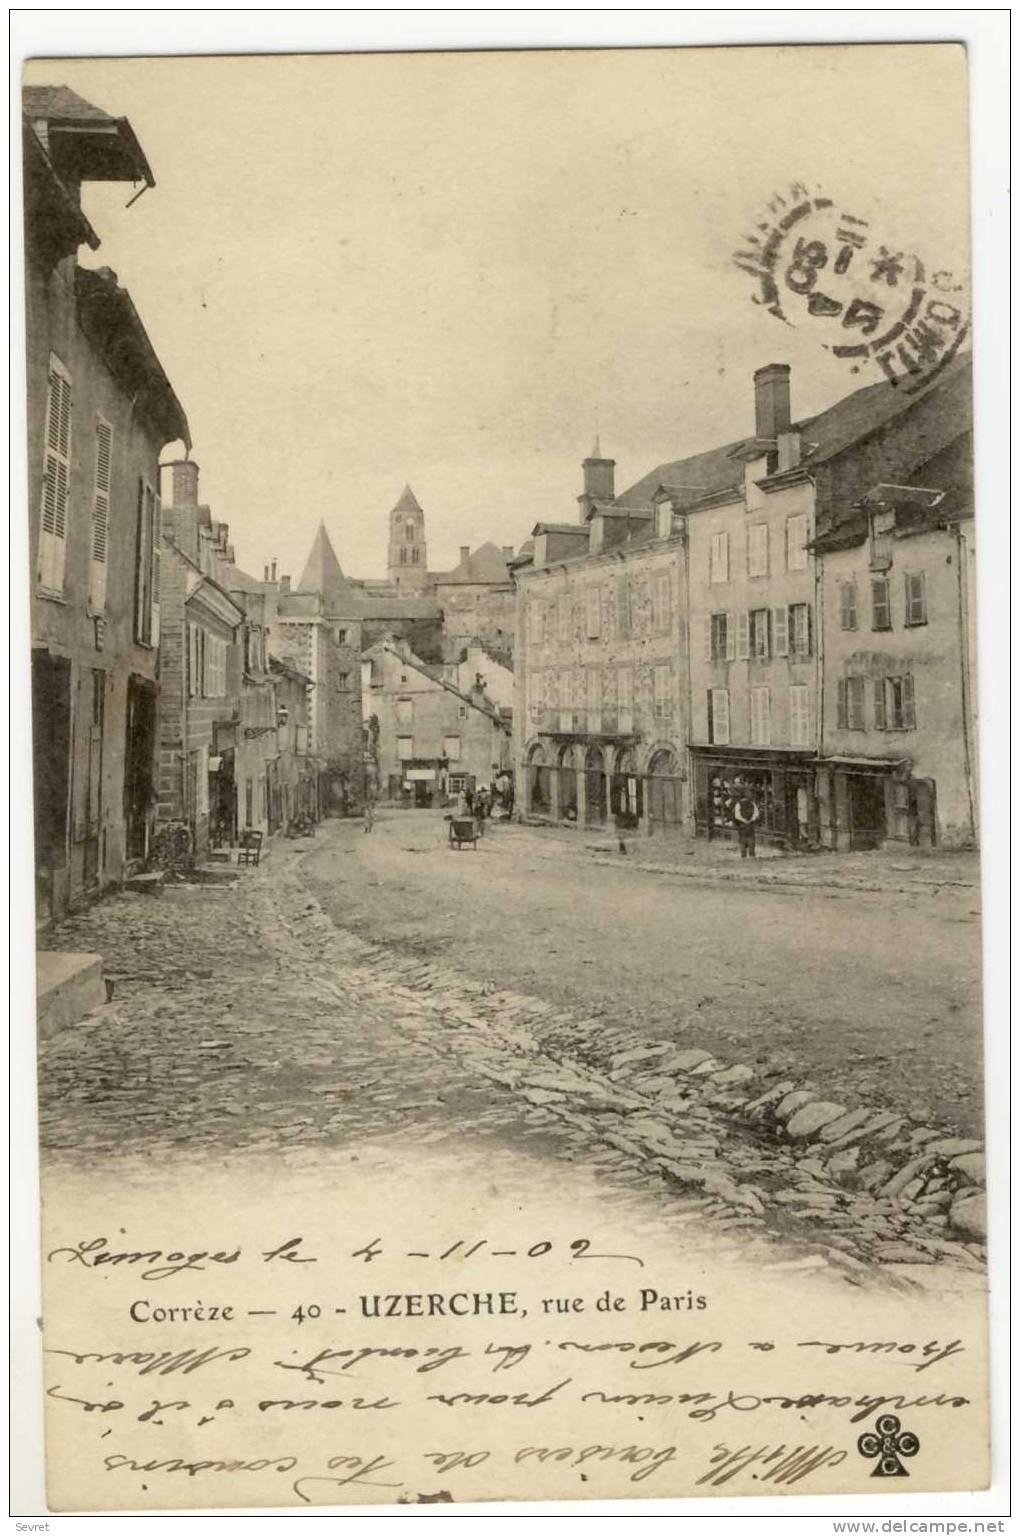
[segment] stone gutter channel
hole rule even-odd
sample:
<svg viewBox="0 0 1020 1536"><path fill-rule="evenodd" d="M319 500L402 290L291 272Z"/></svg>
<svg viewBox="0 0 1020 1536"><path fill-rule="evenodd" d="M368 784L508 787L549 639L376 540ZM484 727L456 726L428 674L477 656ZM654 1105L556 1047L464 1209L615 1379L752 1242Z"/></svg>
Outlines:
<svg viewBox="0 0 1020 1536"><path fill-rule="evenodd" d="M834 1268L853 1284L892 1284L901 1289L939 1287L985 1271L985 1170L982 1144L924 1126L890 1110L831 1102L774 1069L719 1062L705 1049L640 1039L602 1019L579 1018L544 1001L473 980L444 963L421 959L398 946L366 940L336 925L302 882L295 861L247 884L256 933L290 961L299 955L307 983L348 1002L351 990L399 1006L401 1026L429 1045L465 1058L470 1069L523 1101L528 1119L570 1128L618 1176L632 1175L665 1191L719 1235L739 1239L740 1253L788 1269Z"/></svg>

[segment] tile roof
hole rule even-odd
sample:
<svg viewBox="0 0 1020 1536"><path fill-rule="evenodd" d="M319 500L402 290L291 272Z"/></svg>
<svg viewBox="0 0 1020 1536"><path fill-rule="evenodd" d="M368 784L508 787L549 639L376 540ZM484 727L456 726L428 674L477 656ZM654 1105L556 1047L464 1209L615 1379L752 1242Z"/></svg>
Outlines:
<svg viewBox="0 0 1020 1536"><path fill-rule="evenodd" d="M22 93L23 112L32 119L58 119L112 123L117 121L104 111L88 102L64 85L24 86Z"/></svg>
<svg viewBox="0 0 1020 1536"><path fill-rule="evenodd" d="M506 558L493 542L488 542L472 552L451 571L434 573L435 582L441 585L474 584L506 585L509 581Z"/></svg>
<svg viewBox="0 0 1020 1536"><path fill-rule="evenodd" d="M794 424L802 439L805 469L834 458L917 402L933 389L949 389L953 394L970 395L970 359L967 354L955 357L925 391L906 397L901 389L885 381L856 390L819 414ZM660 484L683 489L682 503L740 485L742 480L739 452L754 441L753 435L701 453L660 464L616 498L616 507L647 507Z"/></svg>

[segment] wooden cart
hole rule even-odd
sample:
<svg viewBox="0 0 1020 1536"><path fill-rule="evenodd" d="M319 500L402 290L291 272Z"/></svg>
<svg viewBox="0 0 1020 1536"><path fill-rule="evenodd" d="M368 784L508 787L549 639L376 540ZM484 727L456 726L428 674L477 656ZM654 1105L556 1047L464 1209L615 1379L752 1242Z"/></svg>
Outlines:
<svg viewBox="0 0 1020 1536"><path fill-rule="evenodd" d="M465 845L476 847L478 839L478 833L476 824L473 818L452 817L449 823L449 842L451 846L459 848Z"/></svg>

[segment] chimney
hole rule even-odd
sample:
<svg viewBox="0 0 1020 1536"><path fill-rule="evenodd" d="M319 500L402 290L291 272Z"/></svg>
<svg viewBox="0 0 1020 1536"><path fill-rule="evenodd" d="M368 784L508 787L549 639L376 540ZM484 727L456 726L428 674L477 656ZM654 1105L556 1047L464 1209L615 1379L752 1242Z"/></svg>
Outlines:
<svg viewBox="0 0 1020 1536"><path fill-rule="evenodd" d="M588 501L612 501L615 496L615 461L601 456L599 440L596 438L591 455L583 461L583 498Z"/></svg>
<svg viewBox="0 0 1020 1536"><path fill-rule="evenodd" d="M790 384L790 366L783 364L768 364L754 372L755 408L755 435L759 438L774 441L781 435L789 431L791 423Z"/></svg>
<svg viewBox="0 0 1020 1536"><path fill-rule="evenodd" d="M275 558L271 564L271 574L270 579L274 584L277 579L277 562Z"/></svg>
<svg viewBox="0 0 1020 1536"><path fill-rule="evenodd" d="M291 577L288 575L281 575L280 580L280 590L281 594L289 594L291 589Z"/></svg>
<svg viewBox="0 0 1020 1536"><path fill-rule="evenodd" d="M199 467L197 462L187 459L175 461L171 464L172 476L172 504L176 506L198 506L198 487Z"/></svg>
<svg viewBox="0 0 1020 1536"><path fill-rule="evenodd" d="M269 566L264 566L263 582L268 583L270 578L269 573Z"/></svg>
<svg viewBox="0 0 1020 1536"><path fill-rule="evenodd" d="M460 564L464 564L468 561L470 550L469 546L460 546Z"/></svg>
<svg viewBox="0 0 1020 1536"><path fill-rule="evenodd" d="M513 558L514 552L513 545L508 546L502 546L502 554L504 559L508 562Z"/></svg>

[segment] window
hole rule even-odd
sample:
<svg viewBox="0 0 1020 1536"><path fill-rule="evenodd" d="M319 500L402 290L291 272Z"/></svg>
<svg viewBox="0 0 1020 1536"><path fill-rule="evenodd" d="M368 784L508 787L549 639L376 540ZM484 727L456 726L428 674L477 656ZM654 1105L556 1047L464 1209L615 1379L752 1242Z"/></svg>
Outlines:
<svg viewBox="0 0 1020 1536"><path fill-rule="evenodd" d="M862 731L865 727L865 677L850 677L837 680L837 728Z"/></svg>
<svg viewBox="0 0 1020 1536"><path fill-rule="evenodd" d="M799 514L787 519L786 528L786 561L788 571L807 570L808 558L807 550L808 522L806 514Z"/></svg>
<svg viewBox="0 0 1020 1536"><path fill-rule="evenodd" d="M420 564L420 550L418 547L414 547L411 551L411 564Z"/></svg>
<svg viewBox="0 0 1020 1536"><path fill-rule="evenodd" d="M735 633L729 612L718 612L712 614L707 621L706 630L706 659L713 662L732 660L735 656Z"/></svg>
<svg viewBox="0 0 1020 1536"><path fill-rule="evenodd" d="M789 607L789 652L792 657L805 657L811 654L811 635L810 608L808 604L794 604Z"/></svg>
<svg viewBox="0 0 1020 1536"><path fill-rule="evenodd" d="M102 416L96 416L96 462L93 497L90 570L89 579L89 605L93 614L101 614L105 611L106 597L112 451L112 427Z"/></svg>
<svg viewBox="0 0 1020 1536"><path fill-rule="evenodd" d="M203 697L220 698L226 696L227 643L224 639L207 633L204 637L204 660L202 682Z"/></svg>
<svg viewBox="0 0 1020 1536"><path fill-rule="evenodd" d="M571 604L569 596L561 593L557 601L557 637L559 641L564 642L569 641L571 626Z"/></svg>
<svg viewBox="0 0 1020 1536"><path fill-rule="evenodd" d="M414 702L412 698L399 698L396 702L396 720L399 727L409 727L413 726Z"/></svg>
<svg viewBox="0 0 1020 1536"><path fill-rule="evenodd" d="M56 356L51 353L49 365L38 559L38 577L40 585L45 591L58 595L63 593L70 475L72 393L70 375Z"/></svg>
<svg viewBox="0 0 1020 1536"><path fill-rule="evenodd" d="M631 611L629 582L627 576L620 576L616 584L617 634L618 638L626 638L630 636L631 630Z"/></svg>
<svg viewBox="0 0 1020 1536"><path fill-rule="evenodd" d="M839 594L840 626L843 631L856 631L858 626L857 617L857 587L856 582L848 581L839 583Z"/></svg>
<svg viewBox="0 0 1020 1536"><path fill-rule="evenodd" d="M445 735L443 738L443 756L451 763L459 761L461 753L461 739L459 735Z"/></svg>
<svg viewBox="0 0 1020 1536"><path fill-rule="evenodd" d="M710 549L710 583L726 583L729 579L729 534L723 531L712 534Z"/></svg>
<svg viewBox="0 0 1020 1536"><path fill-rule="evenodd" d="M710 743L722 745L730 744L730 718L728 689L716 688L708 690L708 734Z"/></svg>
<svg viewBox="0 0 1020 1536"><path fill-rule="evenodd" d="M343 628L338 628L336 632L336 642L337 646L343 646L347 644L347 630Z"/></svg>
<svg viewBox="0 0 1020 1536"><path fill-rule="evenodd" d="M673 504L669 501L662 501L657 504L655 509L657 538L664 539L670 537L673 530Z"/></svg>
<svg viewBox="0 0 1020 1536"><path fill-rule="evenodd" d="M587 678L587 694L588 732L597 733L602 730L602 678L601 667L588 669Z"/></svg>
<svg viewBox="0 0 1020 1536"><path fill-rule="evenodd" d="M338 672L337 683L338 691L343 692L350 691L350 683L351 673L347 670Z"/></svg>
<svg viewBox="0 0 1020 1536"><path fill-rule="evenodd" d="M895 525L895 513L886 508L872 512L870 530L870 564L873 569L887 569L892 565L893 540Z"/></svg>
<svg viewBox="0 0 1020 1536"><path fill-rule="evenodd" d="M892 627L890 592L889 580L885 578L872 579L871 585L872 595L872 631L890 631Z"/></svg>
<svg viewBox="0 0 1020 1536"><path fill-rule="evenodd" d="M771 716L770 689L766 686L757 686L750 689L750 716L751 740L753 745L768 746L771 741Z"/></svg>
<svg viewBox="0 0 1020 1536"><path fill-rule="evenodd" d="M159 576L160 510L159 499L150 485L143 480L139 481L136 550L135 615L135 640L144 645L156 647L159 637Z"/></svg>
<svg viewBox="0 0 1020 1536"><path fill-rule="evenodd" d="M807 685L795 684L789 688L790 745L805 747L809 745L809 691Z"/></svg>
<svg viewBox="0 0 1020 1536"><path fill-rule="evenodd" d="M407 761L413 758L413 737L409 735L401 735L397 737L397 756L399 761Z"/></svg>
<svg viewBox="0 0 1020 1536"><path fill-rule="evenodd" d="M666 719L670 714L670 668L668 664L659 664L654 667L653 676L653 711L654 717L658 722Z"/></svg>
<svg viewBox="0 0 1020 1536"><path fill-rule="evenodd" d="M879 730L910 730L916 728L913 679L911 675L874 680L874 693L875 728Z"/></svg>
<svg viewBox="0 0 1020 1536"><path fill-rule="evenodd" d="M413 543L415 540L415 522L409 519L405 524L405 538L408 543Z"/></svg>
<svg viewBox="0 0 1020 1536"><path fill-rule="evenodd" d="M589 639L599 638L601 625L601 609L600 592L598 587L589 587L586 592L586 634Z"/></svg>
<svg viewBox="0 0 1020 1536"><path fill-rule="evenodd" d="M750 655L756 659L767 659L770 653L770 613L768 608L754 610L749 614L750 626Z"/></svg>
<svg viewBox="0 0 1020 1536"><path fill-rule="evenodd" d="M923 574L905 574L905 625L911 627L925 625L927 621L925 578Z"/></svg>
<svg viewBox="0 0 1020 1536"><path fill-rule="evenodd" d="M587 705L587 680L585 668L575 668L572 674L572 691L574 718L573 723L573 729L578 730L584 729Z"/></svg>
<svg viewBox="0 0 1020 1536"><path fill-rule="evenodd" d="M768 575L768 541L769 530L767 524L751 524L747 530L747 577L759 577Z"/></svg>
<svg viewBox="0 0 1020 1536"><path fill-rule="evenodd" d="M633 730L633 674L629 666L618 669L617 678L618 727L621 734L630 734Z"/></svg>
<svg viewBox="0 0 1020 1536"><path fill-rule="evenodd" d="M670 621L670 582L668 573L662 572L655 575L652 582L652 619L653 631L658 634L668 633Z"/></svg>

